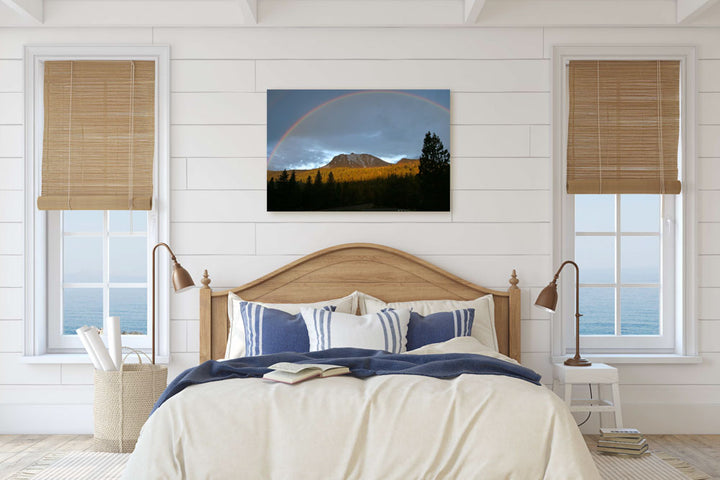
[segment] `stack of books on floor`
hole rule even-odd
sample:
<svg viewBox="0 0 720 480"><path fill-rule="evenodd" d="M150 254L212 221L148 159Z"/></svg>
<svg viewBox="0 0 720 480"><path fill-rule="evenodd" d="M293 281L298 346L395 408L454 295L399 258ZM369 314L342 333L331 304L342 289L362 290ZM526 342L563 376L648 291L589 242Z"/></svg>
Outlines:
<svg viewBox="0 0 720 480"><path fill-rule="evenodd" d="M636 429L632 428L601 428L601 437L598 441L597 451L605 453L639 456L647 452L648 448L647 442L643 434Z"/></svg>

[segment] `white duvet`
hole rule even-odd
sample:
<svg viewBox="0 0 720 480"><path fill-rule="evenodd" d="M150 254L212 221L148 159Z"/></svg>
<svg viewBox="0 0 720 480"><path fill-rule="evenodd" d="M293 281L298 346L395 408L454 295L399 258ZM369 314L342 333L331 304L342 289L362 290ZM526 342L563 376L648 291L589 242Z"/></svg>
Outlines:
<svg viewBox="0 0 720 480"><path fill-rule="evenodd" d="M294 386L253 379L232 379L189 387L163 404L146 423L125 472L125 479L314 479L584 479L591 480L600 478L576 424L563 402L547 388L509 377L485 375L463 375L451 380L405 375L389 375L362 380L346 376L313 380ZM488 350L470 336L424 348L416 353L481 353L506 358Z"/></svg>

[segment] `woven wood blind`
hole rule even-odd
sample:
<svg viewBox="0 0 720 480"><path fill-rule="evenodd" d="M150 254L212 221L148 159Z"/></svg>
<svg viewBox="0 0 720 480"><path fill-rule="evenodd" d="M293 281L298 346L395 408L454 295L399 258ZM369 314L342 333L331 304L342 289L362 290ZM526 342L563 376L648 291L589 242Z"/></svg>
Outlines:
<svg viewBox="0 0 720 480"><path fill-rule="evenodd" d="M567 192L573 194L626 193L649 194L678 194L682 190L678 176L678 152L680 113L680 61L569 61L569 115L567 161Z"/></svg>
<svg viewBox="0 0 720 480"><path fill-rule="evenodd" d="M155 117L155 61L46 61L44 79L44 128L41 195L38 199L38 208L42 210L150 210L152 205Z"/></svg>

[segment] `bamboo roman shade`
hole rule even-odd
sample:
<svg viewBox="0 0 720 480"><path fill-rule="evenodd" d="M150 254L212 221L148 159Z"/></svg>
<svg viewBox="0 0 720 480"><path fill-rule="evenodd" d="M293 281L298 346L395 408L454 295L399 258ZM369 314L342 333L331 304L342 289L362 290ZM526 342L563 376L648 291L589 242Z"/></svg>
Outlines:
<svg viewBox="0 0 720 480"><path fill-rule="evenodd" d="M42 170L42 191L37 203L40 210L151 210L153 187L153 159L155 147L155 61L46 61L44 72L44 128Z"/></svg>
<svg viewBox="0 0 720 480"><path fill-rule="evenodd" d="M682 190L678 176L678 151L680 120L680 61L569 61L569 113L567 159L567 192L571 194L631 193L644 194L678 194Z"/></svg>

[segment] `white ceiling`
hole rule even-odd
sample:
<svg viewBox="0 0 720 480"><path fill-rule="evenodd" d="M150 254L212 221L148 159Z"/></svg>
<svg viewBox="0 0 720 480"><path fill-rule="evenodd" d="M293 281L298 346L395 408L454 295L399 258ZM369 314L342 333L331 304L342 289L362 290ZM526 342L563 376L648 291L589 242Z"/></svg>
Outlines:
<svg viewBox="0 0 720 480"><path fill-rule="evenodd" d="M720 26L720 0L0 0L0 26L233 26L315 26L332 27L355 26L650 26Z"/></svg>

